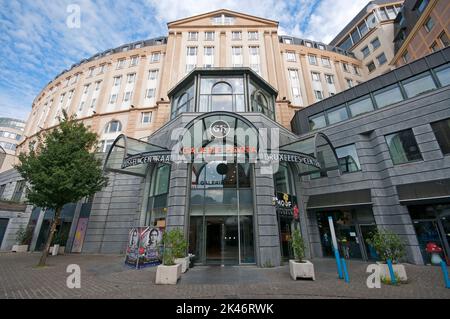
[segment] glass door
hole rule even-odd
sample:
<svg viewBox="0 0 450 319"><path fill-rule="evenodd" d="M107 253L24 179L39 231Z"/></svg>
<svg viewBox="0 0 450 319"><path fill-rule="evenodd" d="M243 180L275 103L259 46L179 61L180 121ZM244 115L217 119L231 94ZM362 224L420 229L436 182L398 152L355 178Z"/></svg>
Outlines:
<svg viewBox="0 0 450 319"><path fill-rule="evenodd" d="M431 254L426 251L427 244L434 243L440 247L444 250L443 243L439 234L438 225L437 220L416 220L413 222L419 244L419 245L423 258L425 264L431 264ZM441 258L445 259L444 255L445 254L441 253Z"/></svg>
<svg viewBox="0 0 450 319"><path fill-rule="evenodd" d="M373 246L368 244L367 239L371 238L373 233L374 234L377 230L377 226L374 224L370 224L372 225L359 225L361 232L361 238L363 245L364 246L367 260L375 261L380 259L376 251Z"/></svg>
<svg viewBox="0 0 450 319"><path fill-rule="evenodd" d="M216 264L225 265L238 264L239 262L238 229L237 218L235 217L206 217L206 264Z"/></svg>
<svg viewBox="0 0 450 319"><path fill-rule="evenodd" d="M445 249L444 249L447 265L450 265L450 260L449 256L450 250L450 215L446 215L448 216L441 216L440 219L440 225L442 237Z"/></svg>

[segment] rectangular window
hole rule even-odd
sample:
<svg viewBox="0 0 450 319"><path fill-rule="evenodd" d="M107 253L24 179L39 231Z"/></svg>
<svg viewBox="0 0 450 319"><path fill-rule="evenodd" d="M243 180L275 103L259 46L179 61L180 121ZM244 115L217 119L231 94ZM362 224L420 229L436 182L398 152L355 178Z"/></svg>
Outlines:
<svg viewBox="0 0 450 319"><path fill-rule="evenodd" d="M242 40L242 32L240 31L232 31L232 40Z"/></svg>
<svg viewBox="0 0 450 319"><path fill-rule="evenodd" d="M336 148L335 150L339 162L340 168L342 173L347 173L360 171L361 169L359 159L357 153L355 144L345 146Z"/></svg>
<svg viewBox="0 0 450 319"><path fill-rule="evenodd" d="M323 66L326 67L331 67L330 59L327 57L322 57L321 60Z"/></svg>
<svg viewBox="0 0 450 319"><path fill-rule="evenodd" d="M141 122L142 124L146 124L151 123L152 113L153 112L142 112L141 115Z"/></svg>
<svg viewBox="0 0 450 319"><path fill-rule="evenodd" d="M343 62L342 61L342 66L344 71L348 73L350 73L350 71L347 63Z"/></svg>
<svg viewBox="0 0 450 319"><path fill-rule="evenodd" d="M317 65L317 57L314 55L308 55L309 63L312 65Z"/></svg>
<svg viewBox="0 0 450 319"><path fill-rule="evenodd" d="M233 48L232 46L232 63L233 67L241 67L243 66L242 57L242 47L238 46L234 46Z"/></svg>
<svg viewBox="0 0 450 319"><path fill-rule="evenodd" d="M414 135L412 129L408 129L399 132L387 135L385 137L392 160L395 165L400 164L406 163L414 161L423 160Z"/></svg>
<svg viewBox="0 0 450 319"><path fill-rule="evenodd" d="M402 58L405 64L409 62L410 58L408 51L404 51L406 52L402 55Z"/></svg>
<svg viewBox="0 0 450 319"><path fill-rule="evenodd" d="M283 42L286 44L292 44L292 39L290 38L283 38Z"/></svg>
<svg viewBox="0 0 450 319"><path fill-rule="evenodd" d="M321 82L320 81L320 73L315 72L311 72L312 80L315 81Z"/></svg>
<svg viewBox="0 0 450 319"><path fill-rule="evenodd" d="M111 94L109 102L109 104L115 104L117 99L117 94Z"/></svg>
<svg viewBox="0 0 450 319"><path fill-rule="evenodd" d="M90 84L88 84L84 86L83 94L87 94L89 90Z"/></svg>
<svg viewBox="0 0 450 319"><path fill-rule="evenodd" d="M405 90L407 97L410 98L429 91L436 89L436 86L429 72L425 72L415 76L409 79L402 81L403 86Z"/></svg>
<svg viewBox="0 0 450 319"><path fill-rule="evenodd" d="M197 56L197 47L187 47L187 56Z"/></svg>
<svg viewBox="0 0 450 319"><path fill-rule="evenodd" d="M131 100L132 96L132 91L127 91L129 92L125 92L123 100L125 101L123 102L127 102Z"/></svg>
<svg viewBox="0 0 450 319"><path fill-rule="evenodd" d="M149 71L148 80L157 80L158 74L158 70L151 70Z"/></svg>
<svg viewBox="0 0 450 319"><path fill-rule="evenodd" d="M339 106L331 109L327 111L328 122L330 125L336 123L343 121L349 118L348 115L345 105L343 106Z"/></svg>
<svg viewBox="0 0 450 319"><path fill-rule="evenodd" d="M381 44L378 38L375 38L375 39L371 41L371 44L373 48L373 50L376 50L379 46L380 48Z"/></svg>
<svg viewBox="0 0 450 319"><path fill-rule="evenodd" d="M204 47L204 67L213 67L214 65L214 47Z"/></svg>
<svg viewBox="0 0 450 319"><path fill-rule="evenodd" d="M436 137L438 143L440 147L443 154L446 155L450 154L450 118L436 122L430 124Z"/></svg>
<svg viewBox="0 0 450 319"><path fill-rule="evenodd" d="M354 45L355 44L359 42L357 41L359 41L361 37L357 28L356 27L352 33L351 32L351 36L353 40Z"/></svg>
<svg viewBox="0 0 450 319"><path fill-rule="evenodd" d="M381 65L385 64L387 61L386 57L384 53L380 54L382 55L377 56L378 64Z"/></svg>
<svg viewBox="0 0 450 319"><path fill-rule="evenodd" d="M248 32L248 40L258 40L258 32L256 31L252 31Z"/></svg>
<svg viewBox="0 0 450 319"><path fill-rule="evenodd" d="M349 88L353 87L353 83L352 79L345 79L347 84L347 88Z"/></svg>
<svg viewBox="0 0 450 319"><path fill-rule="evenodd" d="M370 55L370 50L368 46L365 46L361 51L363 55L363 58L365 58Z"/></svg>
<svg viewBox="0 0 450 319"><path fill-rule="evenodd" d="M447 64L434 69L436 75L441 85L442 86L446 86L450 84L450 64L447 63Z"/></svg>
<svg viewBox="0 0 450 319"><path fill-rule="evenodd" d="M389 105L396 103L403 100L403 97L399 88L398 85L394 85L387 87L374 92L373 94L378 108L382 108Z"/></svg>
<svg viewBox="0 0 450 319"><path fill-rule="evenodd" d="M21 201L22 196L25 188L25 181L23 180L16 182L16 186L12 197L12 201L18 202Z"/></svg>
<svg viewBox="0 0 450 319"><path fill-rule="evenodd" d="M429 32L433 29L434 25L434 22L431 16L426 20L426 21L424 25L426 31Z"/></svg>
<svg viewBox="0 0 450 319"><path fill-rule="evenodd" d="M136 73L131 73L133 74L128 74L127 77L127 83L134 83L135 81Z"/></svg>
<svg viewBox="0 0 450 319"><path fill-rule="evenodd" d="M155 97L155 93L156 89L155 88L151 88L146 90L146 96L144 96L148 99L154 98Z"/></svg>
<svg viewBox="0 0 450 319"><path fill-rule="evenodd" d="M3 195L6 187L6 184L2 184L4 185L0 185L0 199L3 199Z"/></svg>
<svg viewBox="0 0 450 319"><path fill-rule="evenodd" d="M386 7L387 14L390 20L392 20L396 18L396 13L394 9L394 7Z"/></svg>
<svg viewBox="0 0 450 319"><path fill-rule="evenodd" d="M188 41L197 41L198 39L198 32L188 32Z"/></svg>
<svg viewBox="0 0 450 319"><path fill-rule="evenodd" d="M325 78L326 82L330 84L334 84L334 76L329 74L325 74Z"/></svg>
<svg viewBox="0 0 450 319"><path fill-rule="evenodd" d="M445 31L444 31L439 35L439 39L441 43L444 48L448 46L449 46L449 40L447 35Z"/></svg>
<svg viewBox="0 0 450 319"><path fill-rule="evenodd" d="M160 52L154 52L156 53L152 53L150 58L150 62L152 63L156 63L160 61Z"/></svg>
<svg viewBox="0 0 450 319"><path fill-rule="evenodd" d="M95 108L96 100L96 98L93 98L91 102L90 108L92 109Z"/></svg>
<svg viewBox="0 0 450 319"><path fill-rule="evenodd" d="M119 86L121 83L121 79L122 77L120 76L116 76L118 77L114 77L114 86Z"/></svg>
<svg viewBox="0 0 450 319"><path fill-rule="evenodd" d="M352 117L369 112L374 110L374 107L371 98L367 96L352 101L348 103L349 109Z"/></svg>
<svg viewBox="0 0 450 319"><path fill-rule="evenodd" d="M436 41L434 41L430 47L430 51L433 52L435 52L439 50L439 49L438 45Z"/></svg>
<svg viewBox="0 0 450 319"><path fill-rule="evenodd" d="M81 112L83 109L85 102L83 101L81 101L79 105L78 111Z"/></svg>
<svg viewBox="0 0 450 319"><path fill-rule="evenodd" d="M319 114L319 115L311 117L309 119L310 131L326 127L326 122L324 114Z"/></svg>
<svg viewBox="0 0 450 319"><path fill-rule="evenodd" d="M131 57L130 63L130 67L132 67L138 65L139 58L138 56L135 56Z"/></svg>
<svg viewBox="0 0 450 319"><path fill-rule="evenodd" d="M305 41L305 45L310 48L312 48L312 43L307 41Z"/></svg>
<svg viewBox="0 0 450 319"><path fill-rule="evenodd" d="M117 63L117 69L123 68L125 64L126 59L119 59Z"/></svg>
<svg viewBox="0 0 450 319"><path fill-rule="evenodd" d="M95 69L96 68L93 67L89 68L88 78L89 77L93 76L93 74Z"/></svg>
<svg viewBox="0 0 450 319"><path fill-rule="evenodd" d="M323 51L325 50L325 46L321 44L318 44L318 48Z"/></svg>
<svg viewBox="0 0 450 319"><path fill-rule="evenodd" d="M419 2L421 3L417 6L417 10L419 14L419 15L423 12L428 4L429 0L423 0Z"/></svg>
<svg viewBox="0 0 450 319"><path fill-rule="evenodd" d="M373 61L370 62L370 63L366 65L367 69L368 69L369 73L375 70L376 68L376 67Z"/></svg>
<svg viewBox="0 0 450 319"><path fill-rule="evenodd" d="M319 101L323 99L323 92L319 90L314 90L314 93L317 101Z"/></svg>
<svg viewBox="0 0 450 319"><path fill-rule="evenodd" d="M350 36L349 35L346 39L340 46L343 50L349 50L353 45L352 40Z"/></svg>
<svg viewBox="0 0 450 319"><path fill-rule="evenodd" d="M296 62L296 56L295 52L289 51L287 51L286 54L286 60L289 62Z"/></svg>
<svg viewBox="0 0 450 319"><path fill-rule="evenodd" d="M97 81L96 84L95 90L98 91L100 89L101 83L103 81Z"/></svg>
<svg viewBox="0 0 450 319"><path fill-rule="evenodd" d="M369 31L365 21L363 20L361 24L358 27L358 28L360 32L362 38L368 31Z"/></svg>
<svg viewBox="0 0 450 319"><path fill-rule="evenodd" d="M205 37L205 41L214 41L214 37L215 33L212 31L208 31L204 33Z"/></svg>
<svg viewBox="0 0 450 319"><path fill-rule="evenodd" d="M358 75L362 75L361 74L359 67L355 65L353 65L354 73L354 74Z"/></svg>

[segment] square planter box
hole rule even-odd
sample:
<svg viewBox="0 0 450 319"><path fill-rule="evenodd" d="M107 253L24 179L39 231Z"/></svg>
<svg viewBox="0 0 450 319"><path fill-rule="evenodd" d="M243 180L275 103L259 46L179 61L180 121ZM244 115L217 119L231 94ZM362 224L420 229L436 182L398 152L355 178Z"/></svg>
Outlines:
<svg viewBox="0 0 450 319"><path fill-rule="evenodd" d="M291 274L292 279L297 280L297 278L305 278L315 280L314 265L309 261L305 261L302 263L295 262L294 260L289 260L290 276Z"/></svg>
<svg viewBox="0 0 450 319"><path fill-rule="evenodd" d="M404 265L400 264L393 264L393 268L394 272L399 280L402 281L407 281L407 276L406 271ZM388 265L384 263L378 262L376 263L379 265L380 273L379 271L380 279L385 278L389 278L390 280L390 275Z"/></svg>
<svg viewBox="0 0 450 319"><path fill-rule="evenodd" d="M183 258L177 258L173 261L177 264L180 264L182 269L181 270L182 273L184 273L189 269L190 257L185 257Z"/></svg>
<svg viewBox="0 0 450 319"><path fill-rule="evenodd" d="M13 252L19 252L19 253L23 252L27 252L28 250L28 245L13 245L12 249L10 250Z"/></svg>
<svg viewBox="0 0 450 319"><path fill-rule="evenodd" d="M181 267L180 263L172 266L159 265L157 268L156 275L156 284L176 284L178 280L181 276Z"/></svg>

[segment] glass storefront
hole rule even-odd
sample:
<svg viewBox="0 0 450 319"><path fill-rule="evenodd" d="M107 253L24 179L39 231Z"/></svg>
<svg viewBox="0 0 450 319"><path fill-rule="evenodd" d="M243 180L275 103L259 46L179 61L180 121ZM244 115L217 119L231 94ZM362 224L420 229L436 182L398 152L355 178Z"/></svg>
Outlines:
<svg viewBox="0 0 450 319"><path fill-rule="evenodd" d="M354 209L350 210L333 210L316 213L323 256L326 257L334 257L332 240L328 217L332 217L340 254L343 258L350 259L377 260L378 256L374 248L367 243L366 239L370 238L372 233L376 231L377 228L370 209Z"/></svg>
<svg viewBox="0 0 450 319"><path fill-rule="evenodd" d="M423 205L407 206L416 232L417 238L422 255L425 264L432 264L432 254L426 250L429 244L434 244L442 250L438 254L441 259L445 261L450 265L449 253L450 251L450 204L442 204L438 205Z"/></svg>
<svg viewBox="0 0 450 319"><path fill-rule="evenodd" d="M195 262L202 264L216 264L225 265L234 264L255 263L253 225L252 165L248 163L228 163L224 161L214 161L207 163L192 163L190 219L189 242L189 252L195 255Z"/></svg>
<svg viewBox="0 0 450 319"><path fill-rule="evenodd" d="M152 226L165 227L165 223L167 212L167 201L169 190L169 186L170 170L171 166L168 164L158 164L153 168L150 187L149 196L147 207L146 225Z"/></svg>

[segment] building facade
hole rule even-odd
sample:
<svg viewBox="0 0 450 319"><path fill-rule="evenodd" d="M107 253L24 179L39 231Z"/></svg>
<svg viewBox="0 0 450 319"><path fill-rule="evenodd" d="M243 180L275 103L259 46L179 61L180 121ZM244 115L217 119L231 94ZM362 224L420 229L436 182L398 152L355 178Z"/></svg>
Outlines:
<svg viewBox="0 0 450 319"><path fill-rule="evenodd" d="M389 62L393 59L395 54L393 45L394 37L394 22L402 7L403 1L395 1L378 0L371 1L357 14L353 20L346 25L343 29L330 43L330 45L340 47L345 50L352 52L362 63L362 71L366 80L371 79L393 69Z"/></svg>
<svg viewBox="0 0 450 319"><path fill-rule="evenodd" d="M449 44L449 38L450 2L442 0L406 0L401 11L395 20L394 29L394 45L395 55L390 64L397 67L411 62L417 59L448 46Z"/></svg>
<svg viewBox="0 0 450 319"><path fill-rule="evenodd" d="M129 44L96 55L73 66L50 82L36 98L18 150L27 151L39 132L57 127L63 110L75 115L100 136L99 155L104 157L104 168L109 177L109 185L89 199L64 206L58 233L67 237L66 251L78 253L122 253L126 251L130 229L139 226L182 229L189 242L189 249L198 264L256 264L262 267L275 266L292 257L291 232L299 228L307 245L308 258L329 256L331 239L325 220L331 215L338 233L342 254L349 258L371 259L377 257L365 240L375 228L387 227L401 235L408 247L407 261L420 264L428 261L421 251L423 242L414 223L421 215L410 215L409 203L428 204L410 196L412 186L442 180L433 187L424 184L423 189L433 189L435 197L446 200L448 167L445 139L437 136L448 133L448 117L449 51L444 50L391 72L385 62L369 73L364 56L359 58L360 46L377 38L374 50L393 53L388 36L399 8L400 2L378 2L369 4L337 37L335 46L288 36L278 36L278 22L226 10L220 10L168 23L168 36ZM30 250L41 250L54 212L36 208L31 211L29 225L35 230ZM446 217L447 207L431 202L436 215L433 220L443 235L446 229L441 217ZM390 136L400 153L402 144L415 154L395 154L395 159L389 156L384 135ZM411 145L411 133L424 139ZM339 47L349 39L351 44L346 51ZM394 130L408 124L397 138ZM441 242L448 254L448 239ZM404 122L405 113L413 119ZM436 127L434 140L430 130ZM352 37L356 29L359 39ZM421 162L408 163L410 158Z"/></svg>
<svg viewBox="0 0 450 319"><path fill-rule="evenodd" d="M17 146L22 138L25 125L25 122L20 120L8 118L0 118L0 173L7 170L11 169L15 161L16 155L16 150ZM1 198L1 191L0 196Z"/></svg>

